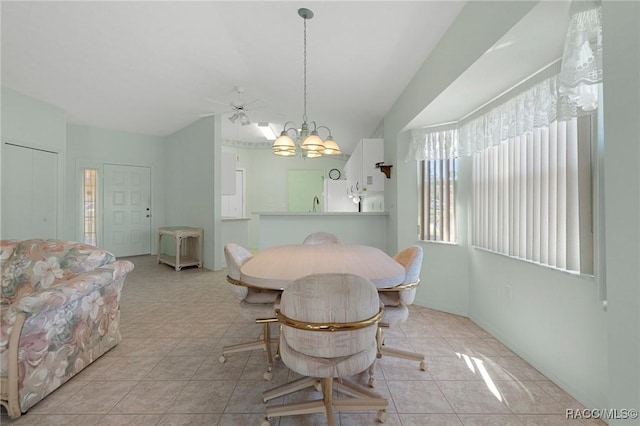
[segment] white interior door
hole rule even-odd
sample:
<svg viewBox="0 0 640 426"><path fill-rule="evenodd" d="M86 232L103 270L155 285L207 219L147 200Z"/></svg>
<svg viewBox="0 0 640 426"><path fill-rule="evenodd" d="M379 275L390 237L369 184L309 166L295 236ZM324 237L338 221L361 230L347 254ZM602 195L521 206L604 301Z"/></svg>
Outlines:
<svg viewBox="0 0 640 426"><path fill-rule="evenodd" d="M2 238L6 239L57 238L57 206L58 158L56 153L9 144L5 144L3 148L2 229Z"/></svg>
<svg viewBox="0 0 640 426"><path fill-rule="evenodd" d="M151 207L150 168L145 167L104 164L104 189L103 193L104 219L104 248L118 256L128 256L150 254L151 250Z"/></svg>

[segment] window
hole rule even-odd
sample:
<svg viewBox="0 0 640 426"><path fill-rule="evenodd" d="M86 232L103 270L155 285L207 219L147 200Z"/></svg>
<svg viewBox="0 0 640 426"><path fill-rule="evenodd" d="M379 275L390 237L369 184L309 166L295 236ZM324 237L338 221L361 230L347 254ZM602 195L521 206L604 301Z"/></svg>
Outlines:
<svg viewBox="0 0 640 426"><path fill-rule="evenodd" d="M83 242L92 245L97 245L97 169L84 169L83 172L82 200L83 216Z"/></svg>
<svg viewBox="0 0 640 426"><path fill-rule="evenodd" d="M457 170L457 160L453 158L435 160L421 160L420 165L421 182L420 223L420 239L431 241L456 242L456 227L455 194Z"/></svg>
<svg viewBox="0 0 640 426"><path fill-rule="evenodd" d="M592 116L588 115L559 122L554 121L547 127L540 127L519 136L510 137L499 144L491 146L473 154L473 230L472 241L475 246L560 269L585 274L593 274L593 243L591 151Z"/></svg>
<svg viewBox="0 0 640 426"><path fill-rule="evenodd" d="M594 275L594 213L600 205L594 194L594 179L597 179L596 112L573 108L573 116L559 115L557 74L547 76L555 70L548 68L524 84L505 94L469 118L456 123L456 127L445 130L432 128L414 130L407 157L420 161L420 183L421 209L419 219L422 239L436 241L456 241L455 205L457 170L457 158L461 155L472 155L471 188L472 196L471 239L473 246L566 271L588 275Z"/></svg>

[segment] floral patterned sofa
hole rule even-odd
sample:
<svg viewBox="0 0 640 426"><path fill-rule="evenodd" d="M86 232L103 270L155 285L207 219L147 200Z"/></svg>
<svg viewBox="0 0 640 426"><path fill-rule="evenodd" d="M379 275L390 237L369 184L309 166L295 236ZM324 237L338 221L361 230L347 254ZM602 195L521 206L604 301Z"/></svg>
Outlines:
<svg viewBox="0 0 640 426"><path fill-rule="evenodd" d="M134 265L125 259L117 261L111 253L90 245L60 240L33 239L29 240L0 240L0 264L2 275L0 306L1 311L0 360L0 403L5 406L11 418L16 418L116 345L121 339L119 328L119 303L125 278Z"/></svg>

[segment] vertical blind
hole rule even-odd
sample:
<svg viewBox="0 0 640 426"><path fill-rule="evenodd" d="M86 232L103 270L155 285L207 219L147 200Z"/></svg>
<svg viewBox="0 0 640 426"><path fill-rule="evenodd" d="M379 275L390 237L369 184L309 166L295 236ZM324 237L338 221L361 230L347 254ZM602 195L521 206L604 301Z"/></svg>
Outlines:
<svg viewBox="0 0 640 426"><path fill-rule="evenodd" d="M492 146L473 154L473 219L472 242L476 246L508 255L565 270L587 274L593 274L593 241L591 209L591 116L584 116L560 122L553 121L548 127L538 128L524 134L510 137L498 145Z"/></svg>
<svg viewBox="0 0 640 426"><path fill-rule="evenodd" d="M420 236L421 240L451 242L456 242L456 224L455 197L457 162L455 158L436 160L425 160L421 162L421 190Z"/></svg>

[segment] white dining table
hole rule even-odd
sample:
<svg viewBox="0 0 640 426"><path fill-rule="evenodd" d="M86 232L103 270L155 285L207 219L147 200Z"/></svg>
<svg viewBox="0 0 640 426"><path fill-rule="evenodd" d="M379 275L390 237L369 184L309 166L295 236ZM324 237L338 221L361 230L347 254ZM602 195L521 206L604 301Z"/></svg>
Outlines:
<svg viewBox="0 0 640 426"><path fill-rule="evenodd" d="M379 289L394 287L403 283L405 278L405 271L404 267L380 249L368 246L341 244L301 244L293 245L276 246L262 250L256 254L240 268L240 282L245 285L267 289L282 290L290 283L297 279L307 275L322 273L351 273L366 277Z"/></svg>

